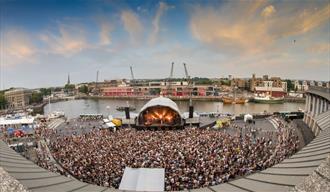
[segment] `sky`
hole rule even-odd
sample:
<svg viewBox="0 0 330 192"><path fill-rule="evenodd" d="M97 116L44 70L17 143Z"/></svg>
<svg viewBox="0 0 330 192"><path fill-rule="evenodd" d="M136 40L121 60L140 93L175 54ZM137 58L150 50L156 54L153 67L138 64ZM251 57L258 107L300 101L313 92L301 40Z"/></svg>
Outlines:
<svg viewBox="0 0 330 192"><path fill-rule="evenodd" d="M70 73L71 83L77 83L95 81L97 71L99 71L99 81L130 77L130 66L133 67L134 75L136 79L153 78L168 78L170 71L171 63L174 62L174 77L185 77L183 63L187 64L190 76L216 78L231 76L238 77L251 77L253 72L258 76L266 74L283 78L330 81L330 3L326 0L293 0L265 1L267 0L244 1L188 0L184 1L174 0L163 1L111 0L0 0L0 89L15 87L33 88L55 86L64 86Z"/></svg>

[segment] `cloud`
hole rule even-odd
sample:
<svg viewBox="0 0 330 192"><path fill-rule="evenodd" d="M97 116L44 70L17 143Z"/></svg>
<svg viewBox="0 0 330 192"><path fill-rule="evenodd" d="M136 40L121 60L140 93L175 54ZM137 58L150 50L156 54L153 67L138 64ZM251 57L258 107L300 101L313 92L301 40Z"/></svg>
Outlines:
<svg viewBox="0 0 330 192"><path fill-rule="evenodd" d="M196 6L191 13L190 26L191 32L193 37L203 44L212 48L226 52L237 52L254 54L263 52L276 45L281 38L297 35L301 35L311 31L329 21L330 15L330 4L322 5L308 6L301 3L290 2L292 3L280 2L273 5L267 5L267 1L230 1L218 7L206 6L207 7Z"/></svg>
<svg viewBox="0 0 330 192"><path fill-rule="evenodd" d="M330 51L330 44L329 42L327 43L318 43L311 46L307 48L307 52L308 51L312 53L328 53L329 55Z"/></svg>
<svg viewBox="0 0 330 192"><path fill-rule="evenodd" d="M71 24L72 25L60 23L58 27L58 33L53 32L49 32L49 31L45 33L40 35L40 39L48 46L48 50L46 52L63 55L66 56L70 56L77 53L81 51L89 46L86 38L85 35L83 28L77 25Z"/></svg>
<svg viewBox="0 0 330 192"><path fill-rule="evenodd" d="M158 37L158 36L160 29L160 20L162 16L165 12L167 10L172 7L163 2L160 2L155 16L152 21L152 31L149 40L150 43L153 44L155 43Z"/></svg>
<svg viewBox="0 0 330 192"><path fill-rule="evenodd" d="M268 5L270 6L265 7L261 13L262 16L267 18L268 17L273 16L271 15L275 14L276 11L273 5Z"/></svg>
<svg viewBox="0 0 330 192"><path fill-rule="evenodd" d="M133 42L137 42L141 36L142 30L143 32L143 27L138 17L132 11L126 10L121 12L121 20L124 26L125 30L129 33L130 37Z"/></svg>
<svg viewBox="0 0 330 192"><path fill-rule="evenodd" d="M32 43L31 39L31 35L30 35L22 30L18 29L10 29L12 30L5 31L4 34L3 38L1 40L1 47L3 47L3 52L1 53L3 56L3 62L5 66L9 66L24 63L30 63L35 61L34 56L37 51L36 46Z"/></svg>
<svg viewBox="0 0 330 192"><path fill-rule="evenodd" d="M110 32L112 31L112 27L109 23L103 22L101 22L100 25L100 44L103 45L107 45L111 44L111 39Z"/></svg>
<svg viewBox="0 0 330 192"><path fill-rule="evenodd" d="M329 24L330 14L330 5L328 2L328 4L314 8L308 8L296 11L296 12L291 14L291 16L287 17L283 16L272 22L272 24L276 25L272 28L278 27L277 28L281 30L276 30L278 34L276 35L279 37L287 36L292 35L297 35L309 32L322 25L325 23Z"/></svg>

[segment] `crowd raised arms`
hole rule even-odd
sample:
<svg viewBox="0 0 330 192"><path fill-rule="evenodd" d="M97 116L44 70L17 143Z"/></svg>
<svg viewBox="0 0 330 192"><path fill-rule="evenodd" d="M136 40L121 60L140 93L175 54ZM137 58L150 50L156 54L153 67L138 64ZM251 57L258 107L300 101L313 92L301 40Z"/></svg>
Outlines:
<svg viewBox="0 0 330 192"><path fill-rule="evenodd" d="M65 170L68 170L70 174L84 182L93 183L98 185L118 188L124 171L125 167L165 168L165 190L180 190L198 188L223 183L238 176L242 176L271 166L281 161L288 156L292 155L297 149L298 145L298 139L290 129L286 129L284 124L280 123L280 127L275 134L267 134L263 137L255 138L250 131L243 134L229 134L222 131L205 129L187 128L183 130L163 131L137 131L133 129L122 129L116 132L110 132L106 130L93 129L89 132L84 134L67 136L59 135L52 136L50 147L53 155ZM232 125L239 133L242 128L237 125Z"/></svg>
<svg viewBox="0 0 330 192"><path fill-rule="evenodd" d="M101 114L83 114L79 115L79 116L78 120L85 121L101 120L103 119L103 115Z"/></svg>

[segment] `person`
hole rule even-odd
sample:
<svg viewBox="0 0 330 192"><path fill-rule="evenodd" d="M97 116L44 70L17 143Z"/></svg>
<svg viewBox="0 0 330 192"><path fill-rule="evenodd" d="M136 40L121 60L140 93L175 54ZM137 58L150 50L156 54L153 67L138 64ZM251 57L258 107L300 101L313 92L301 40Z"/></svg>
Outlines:
<svg viewBox="0 0 330 192"><path fill-rule="evenodd" d="M240 176L246 175L256 171L265 169L281 161L286 157L293 154L297 149L297 139L292 130L286 129L285 125L281 124L279 131L277 132L278 140L274 140L271 134L260 137L256 137L250 132L237 134L238 130L242 130L242 126L233 124L232 128L237 131L233 134L226 132L211 129L189 128L178 130L155 131L145 130L138 131L134 129L120 129L115 132L110 132L106 130L95 129L87 130L83 133L72 135L58 135L54 136L50 143L51 152L54 158L60 163L62 167L79 180L103 186L111 186L118 189L125 167L165 168L165 190L185 190L219 184Z"/></svg>

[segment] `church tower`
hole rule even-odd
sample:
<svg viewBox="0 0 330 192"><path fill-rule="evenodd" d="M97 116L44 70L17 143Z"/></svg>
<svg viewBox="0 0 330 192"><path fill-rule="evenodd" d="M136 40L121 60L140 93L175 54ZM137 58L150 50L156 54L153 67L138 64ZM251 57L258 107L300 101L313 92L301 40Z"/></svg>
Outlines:
<svg viewBox="0 0 330 192"><path fill-rule="evenodd" d="M69 86L70 82L70 73L68 73L68 78L67 83Z"/></svg>

